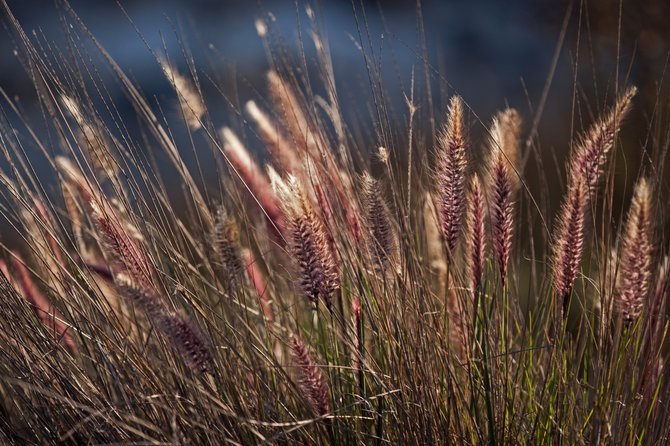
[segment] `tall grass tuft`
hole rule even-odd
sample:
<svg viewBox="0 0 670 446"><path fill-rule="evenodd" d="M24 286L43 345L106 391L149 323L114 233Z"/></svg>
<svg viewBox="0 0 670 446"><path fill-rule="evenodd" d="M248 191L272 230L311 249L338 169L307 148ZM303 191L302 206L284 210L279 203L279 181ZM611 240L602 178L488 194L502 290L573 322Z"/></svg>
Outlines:
<svg viewBox="0 0 670 446"><path fill-rule="evenodd" d="M9 40L35 89L34 108L0 88L0 191L3 240L0 264L0 442L19 444L490 444L665 444L670 437L668 367L668 188L663 162L670 146L666 107L659 103L652 113L644 144L623 121L628 116L646 116L642 99L633 104L636 88L626 88L618 98L600 101L576 83L575 116L583 117L583 129L571 144L569 130L561 129L567 159L563 195L536 182L538 175L554 182L550 161L560 166L564 154L544 139L542 107L516 103L491 117L481 115L426 61L424 76L412 76L404 98L396 97L382 73L382 59L360 33L357 49L363 53L372 98L369 104L342 83L314 8L300 15L301 57L294 59L281 42L279 24L270 13L254 20L269 59L267 77L221 81L218 63L200 64L182 47L183 58L147 51L162 82L175 93L147 98L68 5L60 2L66 52L39 33L27 33L5 2L1 2ZM369 120L347 110L348 96L369 109ZM634 189L624 181L638 172ZM621 88L610 80L605 91ZM402 98L406 109L393 106Z"/></svg>

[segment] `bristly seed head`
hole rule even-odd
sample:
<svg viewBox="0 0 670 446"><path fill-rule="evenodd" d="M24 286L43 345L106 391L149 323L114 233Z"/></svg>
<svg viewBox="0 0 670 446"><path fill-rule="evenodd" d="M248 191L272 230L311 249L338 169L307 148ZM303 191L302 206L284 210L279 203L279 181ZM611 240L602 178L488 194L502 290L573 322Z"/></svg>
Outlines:
<svg viewBox="0 0 670 446"><path fill-rule="evenodd" d="M466 219L467 231L467 259L473 295L476 293L480 285L486 259L485 204L485 200L480 182L478 177L475 173L471 180L470 188L467 201L468 205L468 210Z"/></svg>
<svg viewBox="0 0 670 446"><path fill-rule="evenodd" d="M443 236L450 251L454 250L460 234L465 204L465 173L467 165L463 117L463 106L462 99L458 96L453 96L450 102L446 123L438 139L439 150L438 155L437 184L438 190L440 223Z"/></svg>
<svg viewBox="0 0 670 446"><path fill-rule="evenodd" d="M611 110L602 118L593 124L587 132L581 136L580 140L572 152L568 167L568 185L580 181L587 186L587 198L594 190L598 183L603 167L607 160L607 156L614 144L616 136L623 120L629 112L632 99L638 90L634 87L630 87L619 97Z"/></svg>
<svg viewBox="0 0 670 446"><path fill-rule="evenodd" d="M332 295L339 287L339 279L336 265L328 245L324 227L310 205L301 186L295 177L289 176L288 182L284 182L277 179L273 181L277 193L281 198L284 208L284 212L291 244L291 250L299 270L299 285L304 296L316 305L321 299L328 309L332 311Z"/></svg>
<svg viewBox="0 0 670 446"><path fill-rule="evenodd" d="M568 191L567 201L563 205L559 215L552 246L553 251L554 287L558 296L562 301L563 317L567 312L570 295L576 279L581 261L584 243L586 200L586 187L583 183L579 182L572 185Z"/></svg>
<svg viewBox="0 0 670 446"><path fill-rule="evenodd" d="M506 282L513 235L514 215L514 192L518 185L518 180L510 164L512 160L518 159L518 142L521 122L517 112L513 109L507 109L497 114L491 126L490 153L488 168L488 185L490 193L489 202L493 249L503 284Z"/></svg>
<svg viewBox="0 0 670 446"><path fill-rule="evenodd" d="M196 130L202 127L201 120L205 114L206 108L198 91L190 79L179 73L173 65L165 59L160 58L159 62L166 78L172 85L177 94L180 107L184 118L187 124L191 129Z"/></svg>
<svg viewBox="0 0 670 446"><path fill-rule="evenodd" d="M239 237L236 224L223 207L224 206L220 206L217 212L212 238L215 258L226 286L238 283L245 268L241 257L239 241Z"/></svg>
<svg viewBox="0 0 670 446"><path fill-rule="evenodd" d="M650 187L646 179L642 177L637 184L631 204L624 230L620 237L620 270L617 277L616 296L616 308L619 315L627 322L633 322L638 318L647 299L651 275L652 237Z"/></svg>
<svg viewBox="0 0 670 446"><path fill-rule="evenodd" d="M362 197L364 212L364 217L368 227L368 246L372 254L376 267L381 271L385 271L389 265L390 261L394 258L397 247L396 240L391 221L388 208L384 200L379 182L375 179L367 171L363 173L361 180L362 188Z"/></svg>
<svg viewBox="0 0 670 446"><path fill-rule="evenodd" d="M116 276L115 280L120 293L123 297L139 307L146 313L149 319L170 341L191 368L201 374L212 370L212 356L203 335L188 318L170 309L156 289L136 282L128 275L121 273Z"/></svg>
<svg viewBox="0 0 670 446"><path fill-rule="evenodd" d="M324 375L314 362L309 354L305 345L295 334L292 339L291 348L294 360L296 364L299 374L299 378L298 382L303 394L304 398L309 402L311 410L318 416L323 416L330 413L329 396L328 386Z"/></svg>

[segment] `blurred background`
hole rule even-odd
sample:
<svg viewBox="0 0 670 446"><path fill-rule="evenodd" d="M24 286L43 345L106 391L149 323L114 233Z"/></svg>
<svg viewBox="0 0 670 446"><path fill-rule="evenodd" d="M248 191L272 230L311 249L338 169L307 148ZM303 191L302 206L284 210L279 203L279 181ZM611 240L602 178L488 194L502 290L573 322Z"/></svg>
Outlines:
<svg viewBox="0 0 670 446"><path fill-rule="evenodd" d="M582 1L486 0L361 1L324 0L313 3L329 44L344 116L363 128L372 118L370 89L360 40L381 68L387 99L402 123L406 115L403 94L408 92L413 72L419 101L425 100L424 61L427 57L435 102L432 106L439 119L448 95L458 91L476 114L471 115L473 141L480 151L484 130L477 119L488 125L492 113L508 105L518 108L525 119L525 133L530 132L538 107L544 111L537 123L537 146L546 164L529 163L525 172L530 184L548 188L550 195L560 195L560 174L571 137L591 122L605 106L611 104L617 88L633 83L640 88L633 115L622 131L623 149L616 155L626 160L617 164L617 197L629 195L641 168L647 170L670 139L668 135L669 88L665 76L670 48L670 2L663 0L586 0ZM149 50L165 50L183 73L188 70L182 47L190 50L197 66L227 85L226 100L216 93L208 104L218 126L240 119L239 110L247 99L262 97L268 63L266 51L253 23L259 17L271 24L271 40L298 60L301 36L308 56L314 53L308 37L309 26L302 1L177 0L108 1L73 0L69 3L104 47L148 97L169 100L174 95ZM64 20L61 1L7 0L10 7L27 32L67 54L64 30L72 20ZM27 113L39 115L39 110L29 99L34 97L34 88L14 53L16 43L4 38L0 50L0 87L23 106ZM372 149L379 144L371 130L361 132ZM131 113L131 107L123 105L122 93L109 90L118 96L120 111ZM104 70L99 74L110 84L116 83L112 75ZM205 95L216 88L201 78ZM427 118L415 123L429 133ZM422 101L419 117L430 113ZM420 33L419 13L423 21L424 33Z"/></svg>

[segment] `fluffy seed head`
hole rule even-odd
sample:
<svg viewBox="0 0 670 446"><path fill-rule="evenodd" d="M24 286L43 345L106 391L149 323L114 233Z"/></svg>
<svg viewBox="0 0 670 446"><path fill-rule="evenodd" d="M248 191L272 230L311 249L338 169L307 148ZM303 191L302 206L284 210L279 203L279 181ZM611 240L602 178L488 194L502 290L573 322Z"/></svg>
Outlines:
<svg viewBox="0 0 670 446"><path fill-rule="evenodd" d="M201 120L205 113L206 109L204 104L197 90L190 80L178 72L174 66L165 59L160 59L159 62L167 79L172 85L178 95L178 99L181 110L186 122L191 129L196 130L202 127Z"/></svg>
<svg viewBox="0 0 670 446"><path fill-rule="evenodd" d="M136 282L128 275L121 273L116 276L115 280L120 294L126 299L143 310L151 321L167 338L184 359L186 363L198 373L204 373L212 369L212 357L206 342L202 334L186 316L177 313L169 308L159 293L154 287L146 286Z"/></svg>
<svg viewBox="0 0 670 446"><path fill-rule="evenodd" d="M648 295L651 273L652 240L650 187L648 181L643 178L637 184L624 228L620 241L620 269L617 279L616 306L618 314L626 321L632 322L639 317Z"/></svg>
<svg viewBox="0 0 670 446"><path fill-rule="evenodd" d="M324 375L314 362L309 353L306 346L297 336L293 336L291 344L292 355L296 365L299 376L298 383L305 399L309 404L312 411L318 416L323 416L330 413L329 396L328 386Z"/></svg>
<svg viewBox="0 0 670 446"><path fill-rule="evenodd" d="M178 351L185 361L192 369L201 374L205 373L212 370L212 359L210 351L202 334L196 327L188 317L174 312L165 312L158 321L158 327L168 338L172 344Z"/></svg>
<svg viewBox="0 0 670 446"><path fill-rule="evenodd" d="M555 291L563 303L563 314L565 315L574 283L576 279L581 261L585 237L584 231L586 204L586 187L584 183L578 182L570 187L566 200L563 204L558 219L553 239L553 279Z"/></svg>
<svg viewBox="0 0 670 446"><path fill-rule="evenodd" d="M464 132L462 99L458 96L453 96L449 106L447 120L438 140L439 150L437 163L438 165L437 180L439 199L439 212L442 234L450 250L454 250L460 234L465 203L464 191L465 185L465 172L467 165L465 150L466 144Z"/></svg>
<svg viewBox="0 0 670 446"><path fill-rule="evenodd" d="M293 142L298 150L311 156L316 159L321 159L318 146L317 136L306 116L302 102L298 98L292 86L287 82L275 71L271 71L267 74L269 94L274 103L277 114L282 120L291 137Z"/></svg>
<svg viewBox="0 0 670 446"><path fill-rule="evenodd" d="M95 119L86 118L77 103L72 97L65 95L61 95L61 102L67 111L77 123L78 129L74 129L77 142L81 148L85 148L89 158L99 173L109 178L114 177L118 175L118 165L105 138L103 133L100 129L99 122Z"/></svg>
<svg viewBox="0 0 670 446"><path fill-rule="evenodd" d="M239 238L236 224L226 212L222 205L217 212L212 239L216 262L220 268L221 276L227 283L232 284L238 282L244 268L240 253Z"/></svg>
<svg viewBox="0 0 670 446"><path fill-rule="evenodd" d="M368 243L369 248L373 256L376 265L381 271L385 271L394 255L397 247L394 232L392 226L388 208L383 197L381 187L378 181L371 176L368 172L364 172L361 180L364 212L364 217L369 230Z"/></svg>
<svg viewBox="0 0 670 446"><path fill-rule="evenodd" d="M502 152L502 156L505 160L507 173L510 182L515 190L519 188L519 178L516 172L518 166L520 155L520 138L522 121L518 112L514 109L508 108L497 115L493 122L490 132L491 143L493 152L497 149Z"/></svg>
<svg viewBox="0 0 670 446"><path fill-rule="evenodd" d="M616 136L623 120L629 112L632 99L638 90L634 87L630 87L619 97L611 110L603 117L591 126L573 149L568 166L568 184L580 181L586 185L588 192L592 192L597 185L604 165L607 160L607 156L614 144Z"/></svg>
<svg viewBox="0 0 670 446"><path fill-rule="evenodd" d="M485 200L480 182L478 177L475 173L471 180L470 188L467 201L468 207L466 220L467 228L467 259L473 295L476 292L480 285L486 259L485 204Z"/></svg>
<svg viewBox="0 0 670 446"><path fill-rule="evenodd" d="M322 224L310 205L301 186L295 177L289 176L288 182L275 181L275 186L284 206L284 214L291 243L291 250L299 271L299 284L304 297L316 304L322 299L328 309L332 310L332 295L339 287L339 279L332 253L328 246L326 234Z"/></svg>
<svg viewBox="0 0 670 446"><path fill-rule="evenodd" d="M512 180L511 166L508 159L517 158L518 144L518 136L520 120L516 111L512 109L507 109L497 114L491 126L490 155L488 165L488 179L490 215L493 249L503 283L506 281L513 236L514 214L514 191L518 186L518 180ZM516 144L517 147L509 147L509 144Z"/></svg>
<svg viewBox="0 0 670 446"><path fill-rule="evenodd" d="M57 163L70 182L76 189L88 207L90 214L109 252L114 258L134 279L146 286L151 286L154 268L142 246L138 244L136 240L128 231L128 226L123 224L112 205L98 188L94 187L69 160L60 157L56 159Z"/></svg>

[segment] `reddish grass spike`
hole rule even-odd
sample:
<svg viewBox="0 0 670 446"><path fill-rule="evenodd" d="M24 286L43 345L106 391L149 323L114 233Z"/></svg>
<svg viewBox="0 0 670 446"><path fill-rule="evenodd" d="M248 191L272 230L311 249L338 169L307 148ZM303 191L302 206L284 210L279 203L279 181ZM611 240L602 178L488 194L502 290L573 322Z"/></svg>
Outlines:
<svg viewBox="0 0 670 446"><path fill-rule="evenodd" d="M568 308L570 295L577 276L582 256L585 234L586 188L583 183L579 182L571 186L568 192L567 200L563 205L559 215L552 246L553 250L554 287L557 294L562 301L563 315L565 316Z"/></svg>
<svg viewBox="0 0 670 446"><path fill-rule="evenodd" d="M368 245L376 266L381 271L385 271L388 267L396 252L397 246L387 205L384 200L379 182L372 177L368 172L364 172L361 182L362 184L363 206L365 211L365 220L367 224L369 234L368 241Z"/></svg>
<svg viewBox="0 0 670 446"><path fill-rule="evenodd" d="M152 285L148 287L141 283L136 282L133 277L122 273L116 274L115 281L121 295L131 302L139 307L147 314L150 319L155 319L160 317L167 309L162 297Z"/></svg>
<svg viewBox="0 0 670 446"><path fill-rule="evenodd" d="M485 222L485 200L478 176L475 174L472 178L468 198L467 227L468 231L467 240L467 259L473 295L476 293L480 285L486 257Z"/></svg>
<svg viewBox="0 0 670 446"><path fill-rule="evenodd" d="M142 247L137 244L117 215L112 205L99 189L94 187L82 174L69 159L62 157L57 157L56 162L69 181L76 189L88 207L97 229L101 232L107 247L115 259L119 263L132 275L134 280L141 282L144 287L151 287L154 268Z"/></svg>
<svg viewBox="0 0 670 446"><path fill-rule="evenodd" d="M617 279L616 307L619 315L627 322L632 323L639 317L648 295L651 273L652 239L650 187L648 181L643 178L637 184L623 232L620 237L620 269Z"/></svg>
<svg viewBox="0 0 670 446"><path fill-rule="evenodd" d="M513 195L517 182L512 179L508 157L515 158L519 156L513 154L518 151L518 147L510 147L509 144L518 144L518 136L520 120L516 111L512 109L506 109L494 118L490 132L491 136L490 144L491 148L491 154L488 167L490 197L489 202L493 249L503 284L506 282L513 235L514 215Z"/></svg>
<svg viewBox="0 0 670 446"><path fill-rule="evenodd" d="M465 152L466 148L463 119L463 106L462 99L458 96L454 96L451 100L449 106L447 120L438 138L439 149L437 162L438 166L437 179L439 202L439 212L441 228L445 241L450 250L454 250L460 234L465 204L464 190L465 186L465 172L467 165L467 161Z"/></svg>
<svg viewBox="0 0 670 446"><path fill-rule="evenodd" d="M169 309L161 296L153 286L149 287L134 282L132 278L123 274L117 274L116 279L117 286L121 295L142 309L148 317L170 341L184 359L187 364L199 373L204 373L212 370L212 357L202 334L188 318Z"/></svg>
<svg viewBox="0 0 670 446"><path fill-rule="evenodd" d="M330 413L329 394L328 386L324 375L314 362L309 354L305 345L295 334L292 339L291 348L294 360L298 369L299 375L298 383L305 399L310 405L311 410L318 416L324 416Z"/></svg>
<svg viewBox="0 0 670 446"><path fill-rule="evenodd" d="M602 118L591 126L587 132L582 135L577 145L573 150L569 163L568 172L568 179L569 185L578 181L584 182L589 192L593 191L597 185L604 165L607 160L607 156L614 144L616 136L623 120L630 110L631 102L637 91L636 87L629 87L617 100L613 108Z"/></svg>
<svg viewBox="0 0 670 446"><path fill-rule="evenodd" d="M217 262L223 279L228 283L232 285L238 282L244 268L241 256L239 242L239 237L236 224L228 215L224 208L220 207L217 213L212 237L215 256Z"/></svg>
<svg viewBox="0 0 670 446"><path fill-rule="evenodd" d="M494 148L502 151L502 155L506 162L508 180L512 185L513 191L517 191L520 185L520 180L516 171L517 169L520 156L520 138L522 121L518 112L514 109L508 108L498 114L491 129L491 144Z"/></svg>
<svg viewBox="0 0 670 446"><path fill-rule="evenodd" d="M191 368L200 374L202 374L212 371L213 367L213 362L210 350L202 334L196 327L188 317L172 312L164 312L158 320L159 327Z"/></svg>
<svg viewBox="0 0 670 446"><path fill-rule="evenodd" d="M101 206L96 202L91 202L91 206L96 225L103 236L108 249L112 253L115 258L133 277L137 281L148 287L152 286L153 266L144 251L128 233L105 198L102 198L98 201L103 204Z"/></svg>
<svg viewBox="0 0 670 446"><path fill-rule="evenodd" d="M12 265L18 279L19 292L26 301L30 303L35 314L56 341L62 342L69 351L73 354L77 353L78 349L76 343L68 331L68 326L64 323L64 319L60 312L54 307L42 293L33 281L30 273L20 257L13 252ZM10 283L14 281L8 276L7 278Z"/></svg>
<svg viewBox="0 0 670 446"><path fill-rule="evenodd" d="M288 233L291 240L291 250L299 270L299 282L302 293L309 300L316 305L320 299L324 302L328 309L332 311L332 295L339 287L339 278L336 265L328 245L325 230L321 222L310 206L304 193L296 178L291 176L286 185L279 178L274 183L283 201L285 210L285 216L288 226Z"/></svg>
<svg viewBox="0 0 670 446"><path fill-rule="evenodd" d="M294 219L291 226L291 233L293 241L292 249L300 270L300 284L303 294L311 301L316 304L320 299L324 301L328 309L332 311L332 295L337 288L337 274L328 249L321 225L313 213L308 210L304 214Z"/></svg>

